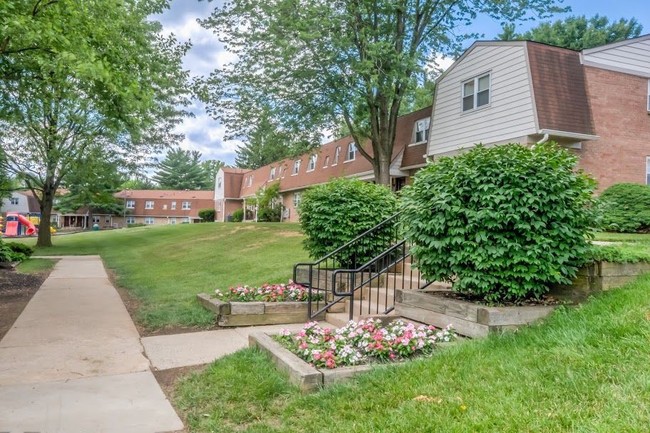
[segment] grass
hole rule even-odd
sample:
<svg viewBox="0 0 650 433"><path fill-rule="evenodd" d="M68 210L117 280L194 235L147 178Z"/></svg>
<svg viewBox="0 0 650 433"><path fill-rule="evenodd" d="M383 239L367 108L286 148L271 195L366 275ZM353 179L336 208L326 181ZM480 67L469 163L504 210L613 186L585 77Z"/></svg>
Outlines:
<svg viewBox="0 0 650 433"><path fill-rule="evenodd" d="M650 243L650 233L646 234L615 233L613 232L601 232L596 235L596 240L600 241L619 242L646 242Z"/></svg>
<svg viewBox="0 0 650 433"><path fill-rule="evenodd" d="M67 255L100 254L108 268L114 271L117 283L141 302L136 319L141 325L151 330L169 326L204 327L214 324L214 316L198 304L194 296L201 292L213 292L216 288L224 289L237 284L259 285L268 282L286 282L291 276L293 264L307 257L301 246L302 237L297 224L198 224L145 227L110 231L90 232L72 235L58 236L53 239L55 246L51 248L37 248L36 255Z"/></svg>
<svg viewBox="0 0 650 433"><path fill-rule="evenodd" d="M276 371L262 353L248 349L217 361L202 373L192 375L182 381L175 392L175 403L184 415L191 432L404 432L427 431L443 433L490 432L508 433L523 432L572 432L629 433L647 431L650 424L650 371L647 366L650 355L650 274L620 289L601 294L580 307L559 309L543 323L516 332L481 340L467 341L444 350L433 357L373 371L352 382L324 390L315 395L303 396Z"/></svg>
<svg viewBox="0 0 650 433"><path fill-rule="evenodd" d="M47 272L51 270L56 264L56 260L46 259L31 258L22 262L17 266L16 271L25 274L34 274Z"/></svg>

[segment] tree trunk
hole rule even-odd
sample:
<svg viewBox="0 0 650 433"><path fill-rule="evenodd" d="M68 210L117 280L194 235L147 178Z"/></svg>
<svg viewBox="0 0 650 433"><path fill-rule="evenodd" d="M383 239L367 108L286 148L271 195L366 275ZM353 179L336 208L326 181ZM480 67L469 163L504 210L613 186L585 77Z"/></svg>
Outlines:
<svg viewBox="0 0 650 433"><path fill-rule="evenodd" d="M51 218L55 191L47 181L43 191L43 195L40 201L41 211L41 218L39 226L38 237L36 245L38 247L52 247L51 232L50 233L51 222Z"/></svg>

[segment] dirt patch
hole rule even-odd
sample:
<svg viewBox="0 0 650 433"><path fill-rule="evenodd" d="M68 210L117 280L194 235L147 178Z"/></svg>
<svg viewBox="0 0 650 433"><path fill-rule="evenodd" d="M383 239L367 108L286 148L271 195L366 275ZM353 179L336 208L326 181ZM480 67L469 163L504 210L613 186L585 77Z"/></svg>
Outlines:
<svg viewBox="0 0 650 433"><path fill-rule="evenodd" d="M175 397L175 391L179 380L188 375L200 372L206 368L207 364L205 365L191 366L162 370L156 370L152 371L161 388L181 419L185 424L185 422L182 412L174 405ZM187 429L171 433L187 433Z"/></svg>
<svg viewBox="0 0 650 433"><path fill-rule="evenodd" d="M303 234L299 232L286 231L284 232L277 232L276 235L281 237L290 238L301 237L305 236Z"/></svg>
<svg viewBox="0 0 650 433"><path fill-rule="evenodd" d="M38 290L51 271L39 273L29 274L25 274L12 270L0 269L0 340L9 331L32 297Z"/></svg>

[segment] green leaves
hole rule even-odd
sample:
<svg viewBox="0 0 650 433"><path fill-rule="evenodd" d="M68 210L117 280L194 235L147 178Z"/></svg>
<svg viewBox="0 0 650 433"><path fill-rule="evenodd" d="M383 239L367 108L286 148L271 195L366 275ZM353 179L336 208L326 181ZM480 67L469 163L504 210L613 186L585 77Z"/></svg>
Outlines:
<svg viewBox="0 0 650 433"><path fill-rule="evenodd" d="M603 216L602 225L605 230L619 232L626 232L630 233L647 231L650 227L650 186L637 184L622 183L613 185L604 191L599 198L599 201L603 211Z"/></svg>
<svg viewBox="0 0 650 433"><path fill-rule="evenodd" d="M202 164L201 159L201 153L198 151L183 150L179 148L169 150L166 156L161 162L157 164L157 169L153 179L162 189L179 190L191 190L210 189L214 188L214 177L209 177L206 173L206 168L210 169L210 167Z"/></svg>
<svg viewBox="0 0 650 433"><path fill-rule="evenodd" d="M302 229L306 236L304 246L312 258L317 259L331 252L395 213L398 201L388 188L356 179L341 178L310 188L304 194L299 209ZM385 240L371 240L361 245L357 251L350 251L351 255L356 253L357 258L356 262L358 266L386 249ZM339 259L345 263L350 257Z"/></svg>
<svg viewBox="0 0 650 433"><path fill-rule="evenodd" d="M595 187L595 182L575 169L576 157L554 145L541 145L531 149L515 144L487 148L480 146L455 158L441 158L416 174L414 183L404 191L402 206L407 222L406 236L414 244L412 250L426 279L452 281L456 290L491 301L515 301L543 295L552 284L567 283L584 260L588 250L587 238L592 234L595 216L591 195Z"/></svg>

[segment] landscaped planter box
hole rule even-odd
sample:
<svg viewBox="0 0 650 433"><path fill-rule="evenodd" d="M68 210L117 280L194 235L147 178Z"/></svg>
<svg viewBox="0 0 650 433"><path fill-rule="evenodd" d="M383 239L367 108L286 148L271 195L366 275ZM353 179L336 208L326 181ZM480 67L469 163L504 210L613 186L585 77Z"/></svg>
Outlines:
<svg viewBox="0 0 650 433"><path fill-rule="evenodd" d="M359 374L366 372L372 369L373 365L362 365L346 367L339 367L335 369L318 369L311 366L306 362L274 340L272 336L262 332L257 333L253 333L249 335L249 346L258 348L268 354L278 369L284 372L288 375L289 381L299 387L303 393L311 393L333 384L348 380Z"/></svg>
<svg viewBox="0 0 650 433"><path fill-rule="evenodd" d="M447 297L443 295L450 292L434 292L403 290L397 289L396 294L395 314L399 316L438 327L443 327L451 324L456 333L470 337L484 337L491 333L516 328L531 323L548 315L554 310L555 306L527 306L491 307L464 300Z"/></svg>
<svg viewBox="0 0 650 433"><path fill-rule="evenodd" d="M197 295L198 300L202 305L216 314L218 325L225 327L280 324L303 323L309 321L308 312L308 302L246 302L224 301L212 297L207 294L202 293Z"/></svg>
<svg viewBox="0 0 650 433"><path fill-rule="evenodd" d="M550 294L559 299L575 302L579 302L585 299L590 295L597 292L619 287L635 279L640 275L650 272L650 263L645 262L631 263L596 262L584 267L579 270L576 277L570 286L559 286L552 289Z"/></svg>

